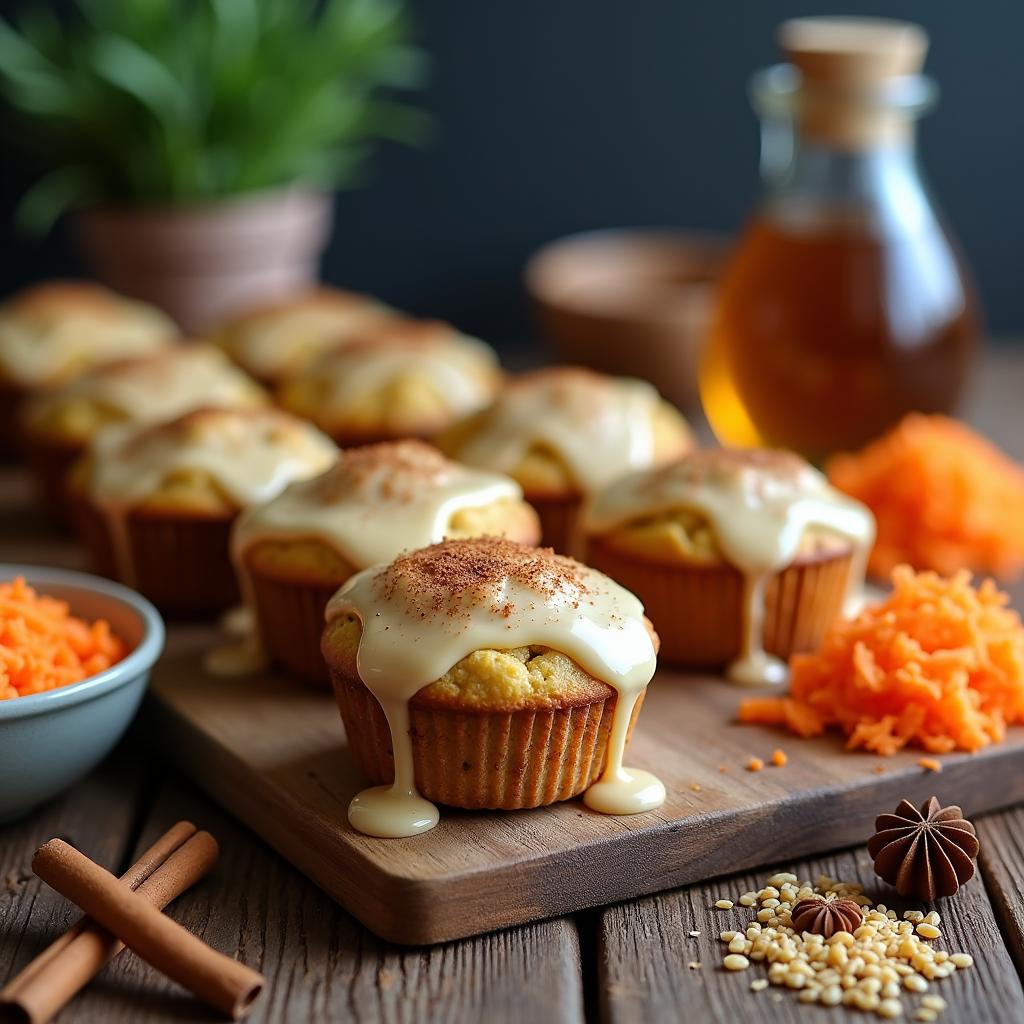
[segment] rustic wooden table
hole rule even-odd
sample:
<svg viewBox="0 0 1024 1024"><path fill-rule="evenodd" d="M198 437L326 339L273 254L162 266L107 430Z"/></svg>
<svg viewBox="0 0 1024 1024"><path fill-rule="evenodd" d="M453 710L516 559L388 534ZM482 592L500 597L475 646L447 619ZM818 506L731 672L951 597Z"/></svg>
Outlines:
<svg viewBox="0 0 1024 1024"><path fill-rule="evenodd" d="M735 912L710 909L719 895L745 892L772 871L719 880L578 915L429 948L402 949L377 940L255 836L128 739L102 766L68 793L23 821L0 830L0 986L75 918L75 910L29 873L33 851L50 837L61 836L113 871L122 870L152 839L179 818L189 818L218 837L223 853L215 874L171 905L169 914L212 944L264 972L269 982L251 1021L535 1022L764 1021L792 1022L866 1020L850 1011L800 1005L790 990L749 991L759 967L739 975L722 971L719 932L747 918ZM940 902L945 947L972 953L976 965L935 986L949 1005L941 1020L957 1024L1024 1022L1024 807L977 820L982 846L981 871L956 898ZM130 1022L215 1019L197 1001L126 952L111 965L57 1018L62 1021ZM1005 351L988 359L976 385L968 416L1018 458L1024 454L1024 355ZM876 887L870 859L862 847L831 856L777 866L812 879L822 873ZM13 540L9 512L0 508L0 560L41 560L49 542L42 526L37 538ZM1024 588L1015 589L1016 605L1024 608ZM941 774L934 785L941 799Z"/></svg>

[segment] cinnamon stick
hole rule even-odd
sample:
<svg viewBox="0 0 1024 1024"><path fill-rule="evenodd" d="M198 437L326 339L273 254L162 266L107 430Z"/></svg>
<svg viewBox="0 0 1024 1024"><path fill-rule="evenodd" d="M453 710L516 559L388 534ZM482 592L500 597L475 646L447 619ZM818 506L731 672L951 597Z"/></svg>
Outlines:
<svg viewBox="0 0 1024 1024"><path fill-rule="evenodd" d="M41 879L84 910L93 919L113 934L141 958L215 1008L237 1020L245 1014L261 991L265 980L257 972L216 951L162 913L142 894L123 885L110 873L61 840L53 839L40 848L33 859L32 869Z"/></svg>
<svg viewBox="0 0 1024 1024"><path fill-rule="evenodd" d="M86 916L43 951L0 991L0 1005L28 1024L45 1024L111 960L123 950L123 944ZM173 826L120 877L121 883L139 891L161 908L193 885L211 869L217 858L217 844L208 833L198 833L194 824L183 821Z"/></svg>

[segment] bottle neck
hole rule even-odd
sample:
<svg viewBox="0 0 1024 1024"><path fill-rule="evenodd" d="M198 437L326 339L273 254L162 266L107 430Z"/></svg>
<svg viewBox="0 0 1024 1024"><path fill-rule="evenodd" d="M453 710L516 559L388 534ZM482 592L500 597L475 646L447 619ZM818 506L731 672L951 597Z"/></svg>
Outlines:
<svg viewBox="0 0 1024 1024"><path fill-rule="evenodd" d="M935 219L917 161L911 136L858 150L840 149L813 140L795 139L789 159L785 166L766 167L763 213L793 229L820 228L824 225L855 225L875 231L903 230Z"/></svg>

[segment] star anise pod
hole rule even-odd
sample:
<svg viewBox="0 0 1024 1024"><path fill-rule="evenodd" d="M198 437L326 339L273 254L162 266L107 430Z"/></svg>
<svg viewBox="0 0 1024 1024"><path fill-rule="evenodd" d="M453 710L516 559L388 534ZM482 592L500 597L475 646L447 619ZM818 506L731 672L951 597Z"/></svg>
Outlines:
<svg viewBox="0 0 1024 1024"><path fill-rule="evenodd" d="M863 920L863 912L860 906L852 900L843 898L829 900L819 896L799 900L793 907L790 915L793 928L799 932L809 932L821 935L826 939L839 932L851 933L860 926Z"/></svg>
<svg viewBox="0 0 1024 1024"><path fill-rule="evenodd" d="M974 861L981 849L973 825L965 819L959 806L941 807L937 799L933 797L919 809L904 799L892 814L882 814L876 820L876 834L868 841L868 851L874 859L875 872L883 879L894 885L900 894L928 901L955 894L974 874Z"/></svg>

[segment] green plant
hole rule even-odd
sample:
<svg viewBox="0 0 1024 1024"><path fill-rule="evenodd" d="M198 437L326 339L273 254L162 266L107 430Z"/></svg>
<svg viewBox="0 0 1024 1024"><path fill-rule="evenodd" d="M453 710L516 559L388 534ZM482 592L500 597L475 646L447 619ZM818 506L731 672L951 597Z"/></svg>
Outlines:
<svg viewBox="0 0 1024 1024"><path fill-rule="evenodd" d="M381 138L418 142L428 126L426 114L387 95L391 89L415 87L422 79L426 59L411 45L408 21L401 0L115 0L77 0L71 18L61 21L44 4L29 4L16 27L0 17L0 92L12 112L18 140L34 150L43 174L23 199L19 213L24 224L41 231L67 208L104 200L143 204L187 203L300 181L329 188L355 185L372 141Z"/></svg>

